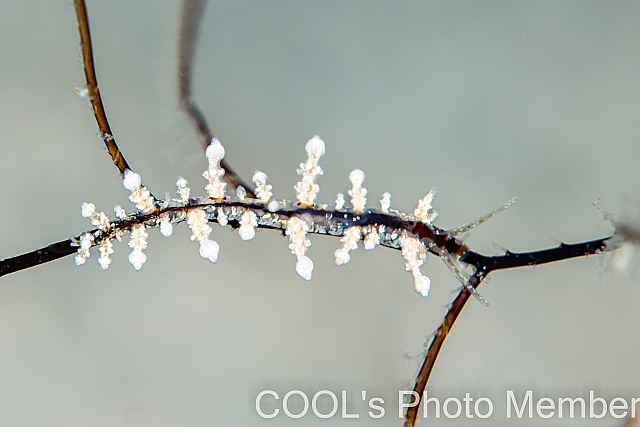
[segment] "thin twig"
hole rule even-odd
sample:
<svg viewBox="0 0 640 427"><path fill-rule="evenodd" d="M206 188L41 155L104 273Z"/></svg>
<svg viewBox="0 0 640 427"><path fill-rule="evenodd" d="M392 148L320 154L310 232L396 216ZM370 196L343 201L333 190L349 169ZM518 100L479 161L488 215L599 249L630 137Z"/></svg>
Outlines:
<svg viewBox="0 0 640 427"><path fill-rule="evenodd" d="M201 140L202 146L206 149L214 137L203 114L193 99L192 88L193 65L200 24L206 4L206 0L184 0L183 5L181 25L179 34L178 67L177 73L179 102L181 107L194 126ZM222 160L220 164L225 171L224 179L234 188L242 186L250 198L255 198L255 194L239 175L235 173L226 161Z"/></svg>
<svg viewBox="0 0 640 427"><path fill-rule="evenodd" d="M98 86L94 63L92 45L87 12L84 0L75 0L75 4L82 52L83 67L85 72L87 90L92 107L100 132L100 136L103 140L114 163L122 176L125 169L131 169L117 145L114 138L108 122Z"/></svg>
<svg viewBox="0 0 640 427"><path fill-rule="evenodd" d="M476 267L476 272L469 280L469 284L475 288L479 286L489 273L496 270L538 265L578 257L586 256L614 249L606 245L614 236L576 244L567 244L561 243L558 247L539 251L523 253L516 253L508 252L504 255L492 256L485 256L470 250L464 261ZM428 349L427 354L416 380L413 391L419 396L420 400L417 405L407 408L404 427L414 427L421 404L421 400L442 345L469 298L471 294L467 289L463 288L452 303L442 323L437 330L433 339Z"/></svg>

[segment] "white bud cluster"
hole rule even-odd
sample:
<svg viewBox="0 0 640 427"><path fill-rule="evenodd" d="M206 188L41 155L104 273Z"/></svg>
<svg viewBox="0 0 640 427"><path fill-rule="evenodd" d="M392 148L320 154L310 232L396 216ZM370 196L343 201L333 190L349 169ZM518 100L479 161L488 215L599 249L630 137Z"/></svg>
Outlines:
<svg viewBox="0 0 640 427"><path fill-rule="evenodd" d="M252 177L252 181L256 186L255 193L259 201L263 203L267 203L272 196L272 186L266 184L267 180L267 175L260 171L256 171Z"/></svg>
<svg viewBox="0 0 640 427"><path fill-rule="evenodd" d="M75 262L77 266L84 264L86 260L90 255L90 249L94 241L94 236L90 233L85 233L80 236L80 246L75 257Z"/></svg>
<svg viewBox="0 0 640 427"><path fill-rule="evenodd" d="M353 226L346 229L343 236L340 240L340 242L344 243L342 248L338 249L334 252L335 262L336 266L342 265L348 263L350 260L349 250L356 250L358 247L358 243L362 236L362 232L361 227L357 226Z"/></svg>
<svg viewBox="0 0 640 427"><path fill-rule="evenodd" d="M314 267L313 262L305 254L308 248L311 244L310 240L305 237L308 230L308 225L304 220L298 217L292 217L287 222L285 234L289 237L290 243L289 248L292 254L296 255L297 260L296 267L296 271L300 276L306 280L310 280L312 276L312 272Z"/></svg>
<svg viewBox="0 0 640 427"><path fill-rule="evenodd" d="M113 245L110 239L104 239L100 244L99 248L101 257L98 260L102 270L107 270L111 262L110 255L114 253Z"/></svg>
<svg viewBox="0 0 640 427"><path fill-rule="evenodd" d="M367 190L361 186L365 178L365 175L363 171L358 169L354 169L349 175L349 179L352 184L353 188L347 192L351 198L351 203L353 207L353 213L362 213L366 204L366 198Z"/></svg>
<svg viewBox="0 0 640 427"><path fill-rule="evenodd" d="M160 233L165 237L167 237L171 236L173 229L173 225L171 224L169 215L166 213L159 218L160 229Z"/></svg>
<svg viewBox="0 0 640 427"><path fill-rule="evenodd" d="M438 210L433 208L432 203L438 193L437 187L433 187L426 196L418 201L418 205L413 212L413 216L420 221L429 224L433 223L437 218L439 214Z"/></svg>
<svg viewBox="0 0 640 427"><path fill-rule="evenodd" d="M251 211L247 210L242 214L240 222L239 233L241 239L245 241L253 239L255 235L255 229L258 225L255 213Z"/></svg>
<svg viewBox="0 0 640 427"><path fill-rule="evenodd" d="M213 138L206 150L206 157L209 162L209 168L203 173L203 177L209 181L209 184L205 187L210 199L220 200L225 198L225 189L227 184L221 180L222 176L226 173L220 165L221 160L224 158L225 152L224 148L217 138Z"/></svg>
<svg viewBox="0 0 640 427"><path fill-rule="evenodd" d="M129 246L132 250L132 251L128 258L129 262L131 263L135 270L140 270L146 261L146 255L142 252L147 246L147 240L148 234L146 233L144 224L134 224L131 230Z"/></svg>
<svg viewBox="0 0 640 427"><path fill-rule="evenodd" d="M212 229L207 225L207 215L202 208L191 208L187 214L187 223L192 232L191 240L200 242L200 248L199 252L200 256L214 263L218 261L219 245L214 241L209 239L209 235Z"/></svg>
<svg viewBox="0 0 640 427"><path fill-rule="evenodd" d="M414 278L414 290L424 297L428 297L430 290L430 279L422 274L418 268L426 261L426 248L422 242L415 238L410 236L405 236L401 246L401 253L406 262L405 265L405 269L411 272Z"/></svg>
<svg viewBox="0 0 640 427"><path fill-rule="evenodd" d="M364 227L363 232L365 233L364 244L364 250L373 250L376 246L380 244L380 233L383 233L385 229L385 225L380 225L377 230L375 225Z"/></svg>
<svg viewBox="0 0 640 427"><path fill-rule="evenodd" d="M391 204L391 195L389 192L385 192L382 196L382 198L380 201L381 205L381 209L383 213L389 213L389 211Z"/></svg>
<svg viewBox="0 0 640 427"><path fill-rule="evenodd" d="M318 164L319 158L325 153L325 143L316 135L306 143L305 149L308 155L308 160L304 163L300 164L300 168L296 172L303 178L293 187L296 191L296 198L301 205L310 207L314 205L319 189L319 185L315 183L316 178L324 173Z"/></svg>
<svg viewBox="0 0 640 427"><path fill-rule="evenodd" d="M245 201L247 200L247 193L243 186L238 186L236 189L236 196L239 200L244 202Z"/></svg>
<svg viewBox="0 0 640 427"><path fill-rule="evenodd" d="M134 172L129 169L125 169L124 173L123 184L124 188L131 192L128 200L135 204L137 209L145 213L150 213L156 210L154 200L146 186L141 186L141 179L140 175Z"/></svg>
<svg viewBox="0 0 640 427"><path fill-rule="evenodd" d="M179 176L176 181L177 193L180 197L180 201L185 204L188 203L190 194L190 189L187 187L188 183L186 179L180 176Z"/></svg>
<svg viewBox="0 0 640 427"><path fill-rule="evenodd" d="M120 205L115 205L114 208L114 213L117 219L124 219L127 217L126 210Z"/></svg>
<svg viewBox="0 0 640 427"><path fill-rule="evenodd" d="M81 205L81 213L83 217L91 219L91 223L95 226L104 231L108 230L110 226L110 223L108 218L104 212L96 212L94 203L87 203L83 202Z"/></svg>
<svg viewBox="0 0 640 427"><path fill-rule="evenodd" d="M228 217L226 213L224 212L224 208L222 207L218 207L217 212L217 220L220 226L225 227L228 223Z"/></svg>

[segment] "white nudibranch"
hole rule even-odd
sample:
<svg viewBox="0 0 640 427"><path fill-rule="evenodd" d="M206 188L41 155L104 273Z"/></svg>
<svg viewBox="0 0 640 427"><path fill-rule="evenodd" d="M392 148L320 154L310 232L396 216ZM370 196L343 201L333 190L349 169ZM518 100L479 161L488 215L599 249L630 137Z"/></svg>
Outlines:
<svg viewBox="0 0 640 427"><path fill-rule="evenodd" d="M114 238L120 242L123 234L129 231L131 252L129 261L137 271L146 262L147 233L145 229L158 227L164 237L172 235L173 225L185 220L192 232L191 240L199 243L199 255L214 263L218 260L219 244L209 238L212 229L208 222L217 222L221 226L237 227L241 240L252 240L255 236L257 227L283 229L289 241L289 249L296 258L296 273L306 280L311 280L314 264L306 254L311 242L307 237L308 232L340 236L341 247L334 252L335 265L341 265L350 262L350 252L357 249L361 240L366 251L382 244L400 250L407 270L413 275L415 291L425 297L430 293L430 279L420 272L420 267L425 263L428 249L440 256L458 279L482 302L486 302L469 283L469 275L457 254L450 255L445 248L426 238L421 238L409 231L427 225L436 235L446 231L430 226L439 214L432 204L437 194L435 186L419 202L411 215L391 210L391 194L387 192L382 195L380 210L366 208L367 190L362 187L365 177L363 170L355 169L348 175L352 187L348 191L352 208L345 207L345 197L341 192L336 196L334 208L315 203L319 189L316 178L324 173L317 163L325 151L325 143L316 135L304 146L309 158L296 170L302 179L295 185L297 202L272 198L272 186L267 184L267 175L257 170L252 178L255 189L256 199L247 198L246 190L241 187L236 188L236 197L225 196L226 183L222 181L225 172L220 164L226 152L218 139L213 138L206 150L208 167L202 175L207 181L205 198L192 198L186 179L178 177L176 183L178 199L167 198L158 204L146 187L142 186L140 175L128 169L124 171L123 187L130 191L129 200L135 204L137 211L129 214L119 204L113 208L116 218L112 223L103 212L97 212L94 203L81 203L81 213L98 229L80 235L75 260L77 265L84 264L93 245L99 246L100 256L98 261L101 268L106 271L110 264ZM496 211L469 224L447 231L445 236L454 236L475 227L513 204L515 199ZM623 260L615 260L619 265L625 264Z"/></svg>

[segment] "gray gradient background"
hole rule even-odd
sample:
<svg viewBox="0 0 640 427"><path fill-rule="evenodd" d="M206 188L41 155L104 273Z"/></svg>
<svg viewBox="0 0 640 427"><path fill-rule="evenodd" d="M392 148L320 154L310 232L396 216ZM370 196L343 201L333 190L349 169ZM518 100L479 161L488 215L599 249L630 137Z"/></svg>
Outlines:
<svg viewBox="0 0 640 427"><path fill-rule="evenodd" d="M482 215L517 195L520 203L472 233L468 244L484 254L498 253L492 243L520 252L601 237L610 230L592 203L599 197L610 209L633 216L640 183L640 2L439 2L245 1L208 4L198 52L195 89L211 127L226 147L227 159L247 179L257 167L267 173L277 197L292 198L298 164L305 159L304 143L317 132L327 144L319 201L327 203L349 187L347 175L355 167L365 170L371 205L390 190L395 209L410 210L432 185L440 188L438 226L452 228ZM71 257L0 279L0 426L399 425L395 400L399 390L409 387L417 367L405 365L402 352L419 353L426 336L437 326L457 282L436 258L422 268L434 285L428 300L415 294L399 253L390 250L356 251L347 267L332 266L337 239L313 236L309 255L317 266L311 283L298 278L284 237L264 230L250 243L215 225L213 235L222 248L217 266L202 260L184 224L168 240L151 230L146 265L137 273L126 260L130 249L118 244L110 271L100 271L95 250L85 266L76 267ZM595 281L600 260L593 258L498 273L480 289L492 304L488 309L472 300L453 330L436 365L429 391L439 397L490 397L496 406L490 420L429 420L430 425L621 425L621 420L506 420L504 413L505 391L534 390L534 397L585 397L591 389L608 398L640 396L638 279L620 281L608 270L600 287ZM73 5L62 1L4 1L0 2L0 216L2 223L0 258L26 252L91 228L80 214L80 202L90 201L111 215L113 204L129 205L116 171L97 137L93 115L72 91L83 79ZM173 192L176 175L186 176L195 194L204 194L202 151L177 107L173 72L179 4L175 1L89 1L99 81L111 125L128 161L156 195ZM297 387L311 396L320 389L349 392L350 411L362 414L360 420L320 420L311 414L300 420L261 420L254 410L255 395L268 388L281 394ZM386 416L372 421L359 396L385 398Z"/></svg>

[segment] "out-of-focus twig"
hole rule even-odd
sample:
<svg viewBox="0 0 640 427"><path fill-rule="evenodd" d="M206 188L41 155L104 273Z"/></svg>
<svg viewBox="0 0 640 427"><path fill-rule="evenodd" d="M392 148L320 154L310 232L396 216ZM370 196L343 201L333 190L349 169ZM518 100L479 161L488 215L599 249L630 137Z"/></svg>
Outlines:
<svg viewBox="0 0 640 427"><path fill-rule="evenodd" d="M205 149L214 137L203 114L193 99L192 89L193 62L197 45L198 31L204 9L206 5L206 0L183 0L182 18L179 35L178 52L178 69L177 73L179 102L181 107L192 122L198 134ZM242 186L246 191L249 197L256 198L250 188L233 170L226 161L222 159L221 166L226 172L224 178L232 187Z"/></svg>

